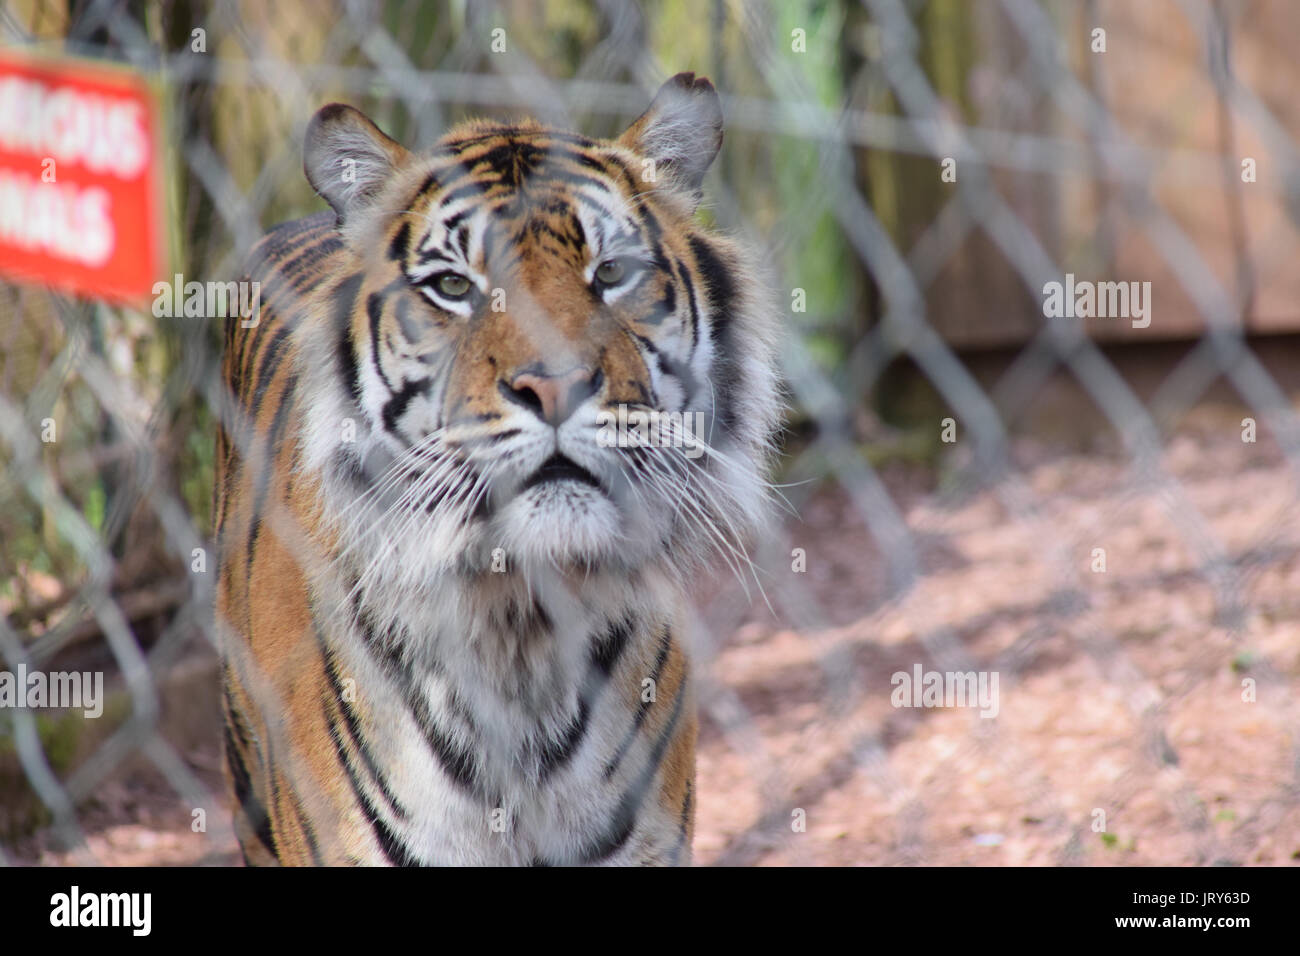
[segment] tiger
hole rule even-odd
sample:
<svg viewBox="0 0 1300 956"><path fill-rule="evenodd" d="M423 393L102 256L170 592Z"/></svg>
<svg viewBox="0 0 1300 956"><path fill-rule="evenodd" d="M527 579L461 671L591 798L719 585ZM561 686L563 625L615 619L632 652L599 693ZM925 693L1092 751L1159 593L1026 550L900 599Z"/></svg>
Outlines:
<svg viewBox="0 0 1300 956"><path fill-rule="evenodd" d="M696 698L687 644L689 586L711 561L754 574L745 549L769 519L770 474L783 399L777 367L779 316L755 252L702 220L703 179L723 143L722 101L708 79L682 72L664 84L641 115L617 139L590 138L534 121L466 120L423 151L408 151L352 106L324 105L305 128L303 170L329 210L272 228L251 250L244 278L261 289L258 313L226 327L214 507L225 763L235 834L247 865L689 865L695 826Z"/></svg>

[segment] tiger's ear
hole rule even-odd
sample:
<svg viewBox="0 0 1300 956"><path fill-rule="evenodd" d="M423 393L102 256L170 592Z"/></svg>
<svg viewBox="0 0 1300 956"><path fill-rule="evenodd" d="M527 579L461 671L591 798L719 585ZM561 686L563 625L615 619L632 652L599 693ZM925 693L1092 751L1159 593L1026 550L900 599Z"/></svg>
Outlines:
<svg viewBox="0 0 1300 956"><path fill-rule="evenodd" d="M623 133L617 142L654 162L654 175L656 179L665 172L675 182L697 196L704 176L719 150L723 139L723 120L719 96L710 81L691 72L682 72L669 79L659 90L649 108Z"/></svg>
<svg viewBox="0 0 1300 956"><path fill-rule="evenodd" d="M333 207L341 223L371 202L391 175L404 164L410 155L406 149L383 133L379 128L357 109L333 102L321 108L309 123L304 140L304 172L312 187Z"/></svg>

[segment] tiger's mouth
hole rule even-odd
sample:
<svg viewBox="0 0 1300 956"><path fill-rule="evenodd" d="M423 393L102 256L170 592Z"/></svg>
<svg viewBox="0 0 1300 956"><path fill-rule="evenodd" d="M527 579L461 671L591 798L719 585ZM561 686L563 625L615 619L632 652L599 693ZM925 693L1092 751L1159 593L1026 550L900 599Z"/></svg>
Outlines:
<svg viewBox="0 0 1300 956"><path fill-rule="evenodd" d="M598 478L591 472L563 454L555 453L525 480L520 490L525 491L544 484L565 481L573 481L590 486L603 492L603 488Z"/></svg>

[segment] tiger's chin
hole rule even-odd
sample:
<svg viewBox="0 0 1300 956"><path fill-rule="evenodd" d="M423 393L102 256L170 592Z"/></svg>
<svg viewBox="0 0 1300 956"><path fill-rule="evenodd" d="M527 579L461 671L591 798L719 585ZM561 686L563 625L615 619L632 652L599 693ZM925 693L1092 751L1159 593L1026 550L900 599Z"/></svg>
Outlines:
<svg viewBox="0 0 1300 956"><path fill-rule="evenodd" d="M503 539L502 545L508 557L516 557L525 564L538 563L561 565L600 563L617 557L620 551L622 518L616 505L602 491L574 481L554 481L529 488L516 495L498 514L498 523Z"/></svg>
<svg viewBox="0 0 1300 956"><path fill-rule="evenodd" d="M550 481L521 491L497 513L496 521L505 560L525 567L538 566L591 568L603 565L629 566L642 563L651 556L645 540L629 533L629 518L612 499L601 490L576 481Z"/></svg>

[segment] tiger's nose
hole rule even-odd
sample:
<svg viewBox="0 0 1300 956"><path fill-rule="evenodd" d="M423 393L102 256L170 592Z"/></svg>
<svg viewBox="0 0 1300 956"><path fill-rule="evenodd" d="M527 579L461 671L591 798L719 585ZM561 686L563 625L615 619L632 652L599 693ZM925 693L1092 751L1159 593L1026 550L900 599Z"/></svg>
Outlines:
<svg viewBox="0 0 1300 956"><path fill-rule="evenodd" d="M557 427L565 421L580 404L599 390L604 375L599 369L577 368L559 375L553 375L542 372L524 372L515 375L508 384L503 381L501 390L508 399L530 409L548 424Z"/></svg>

